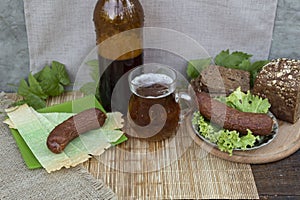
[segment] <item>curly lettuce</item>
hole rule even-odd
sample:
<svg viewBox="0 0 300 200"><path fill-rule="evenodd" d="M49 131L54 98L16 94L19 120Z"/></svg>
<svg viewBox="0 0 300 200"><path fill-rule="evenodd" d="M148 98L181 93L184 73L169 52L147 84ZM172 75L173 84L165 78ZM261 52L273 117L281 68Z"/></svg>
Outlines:
<svg viewBox="0 0 300 200"><path fill-rule="evenodd" d="M262 99L261 97L254 95L251 94L249 90L247 93L242 92L240 87L239 87L231 94L226 98L226 104L231 107L243 112L262 113L267 113L271 105L268 100L269 99Z"/></svg>
<svg viewBox="0 0 300 200"><path fill-rule="evenodd" d="M219 127L213 126L210 122L206 121L199 111L197 111L194 115L192 124L193 123L194 124L196 129L197 129L198 133L211 142L216 144L221 151L228 152L230 156L231 155L232 155L234 149L240 149L244 150L250 147L253 147L256 141L260 139L259 135L255 137L249 129L247 135L240 136L240 134L236 131L231 131L224 129L220 129Z"/></svg>
<svg viewBox="0 0 300 200"><path fill-rule="evenodd" d="M249 129L247 135L242 135L238 132L234 130L234 131L223 129L217 126L212 124L208 121L201 115L198 110L194 115L192 122L199 134L211 142L217 145L221 151L228 152L231 157L234 149L246 150L246 149L254 146L256 142L260 140L260 136L254 136ZM224 100L227 105L243 112L263 113L267 113L271 105L270 104L267 99L261 99L261 98L251 94L250 92L244 93L239 88Z"/></svg>

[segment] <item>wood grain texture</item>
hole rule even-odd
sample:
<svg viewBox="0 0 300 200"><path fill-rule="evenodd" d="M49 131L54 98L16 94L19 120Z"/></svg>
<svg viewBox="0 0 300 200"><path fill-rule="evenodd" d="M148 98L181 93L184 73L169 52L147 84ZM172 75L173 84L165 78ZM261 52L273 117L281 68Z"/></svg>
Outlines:
<svg viewBox="0 0 300 200"><path fill-rule="evenodd" d="M296 153L278 162L271 163L258 165L251 165L252 171L253 172L257 188L261 199L300 199L300 151L297 151Z"/></svg>

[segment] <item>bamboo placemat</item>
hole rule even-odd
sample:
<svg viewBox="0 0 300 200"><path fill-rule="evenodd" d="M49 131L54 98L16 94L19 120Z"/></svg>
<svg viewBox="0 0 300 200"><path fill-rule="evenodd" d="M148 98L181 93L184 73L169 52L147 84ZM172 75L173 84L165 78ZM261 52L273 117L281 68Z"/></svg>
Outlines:
<svg viewBox="0 0 300 200"><path fill-rule="evenodd" d="M190 128L183 123L175 137L159 142L147 142L139 139L131 138L125 143L109 149L100 157L92 159L84 165L95 178L103 180L117 195L119 199L221 199L255 199L259 198L254 179L250 165L231 162L219 158L204 151L193 139L187 132Z"/></svg>
<svg viewBox="0 0 300 200"><path fill-rule="evenodd" d="M115 147L109 149L100 158L94 158L83 164L95 178L103 180L117 195L119 199L218 199L257 199L259 198L254 179L250 165L237 163L232 162L220 159L208 153L199 147L185 131L181 129L176 136L163 142L149 143L130 138L127 142ZM50 99L49 104L50 105L82 97L81 93L66 93L65 95ZM132 173L129 171L135 171L138 173ZM136 152L142 152L141 154ZM157 171L151 171L157 169Z"/></svg>

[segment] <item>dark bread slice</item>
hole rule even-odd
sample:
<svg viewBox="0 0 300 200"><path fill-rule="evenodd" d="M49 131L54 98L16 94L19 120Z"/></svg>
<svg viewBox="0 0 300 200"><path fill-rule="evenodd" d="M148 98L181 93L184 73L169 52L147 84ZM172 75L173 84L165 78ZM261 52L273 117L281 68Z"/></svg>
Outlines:
<svg viewBox="0 0 300 200"><path fill-rule="evenodd" d="M192 85L195 91L203 91L211 94L212 95L229 95L239 87L241 87L242 91L246 92L251 89L250 88L250 73L246 71L237 69L226 68L221 66L211 65L204 69L196 79L192 81Z"/></svg>
<svg viewBox="0 0 300 200"><path fill-rule="evenodd" d="M295 123L299 119L300 115L300 109L299 105L300 97L300 60L294 60L283 58L280 59L272 60L269 64L265 65L258 75L256 79L254 84L253 93L262 97L263 98L267 98L271 104L271 111L277 118L291 123Z"/></svg>

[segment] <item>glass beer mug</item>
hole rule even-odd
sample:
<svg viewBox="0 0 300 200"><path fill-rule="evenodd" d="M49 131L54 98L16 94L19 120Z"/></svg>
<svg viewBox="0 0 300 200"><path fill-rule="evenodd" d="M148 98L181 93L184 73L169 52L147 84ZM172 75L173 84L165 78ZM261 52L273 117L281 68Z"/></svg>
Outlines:
<svg viewBox="0 0 300 200"><path fill-rule="evenodd" d="M129 136L146 139L149 141L159 141L175 135L178 129L181 117L181 109L178 101L182 98L187 101L191 101L191 97L185 93L180 93L176 92L177 73L173 68L159 64L153 63L151 64L145 64L138 67L131 71L128 76L129 86L132 93L129 102L127 118L130 129Z"/></svg>

